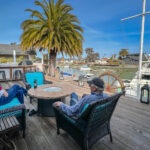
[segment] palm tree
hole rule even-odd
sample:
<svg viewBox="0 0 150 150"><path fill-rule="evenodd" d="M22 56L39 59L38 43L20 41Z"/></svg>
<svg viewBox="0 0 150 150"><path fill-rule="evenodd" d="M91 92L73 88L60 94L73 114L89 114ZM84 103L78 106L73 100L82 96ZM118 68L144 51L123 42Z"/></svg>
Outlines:
<svg viewBox="0 0 150 150"><path fill-rule="evenodd" d="M26 11L32 12L30 16L33 18L24 21L21 26L23 30L23 32L21 36L21 47L25 50L26 50L32 47L32 48L42 50L48 50L50 57L49 61L50 75L55 76L55 72L54 70L56 66L56 58L57 54L67 55L72 56L77 56L77 57L81 55L83 50L82 45L83 40L84 40L82 35L83 31L83 30L79 25L80 23L75 15L71 14L71 11L74 9L68 4L64 3L65 0L57 0L55 3L54 0L44 0L41 2L37 0L36 2L35 0L35 5L39 6L41 8L42 12L35 10L27 9Z"/></svg>

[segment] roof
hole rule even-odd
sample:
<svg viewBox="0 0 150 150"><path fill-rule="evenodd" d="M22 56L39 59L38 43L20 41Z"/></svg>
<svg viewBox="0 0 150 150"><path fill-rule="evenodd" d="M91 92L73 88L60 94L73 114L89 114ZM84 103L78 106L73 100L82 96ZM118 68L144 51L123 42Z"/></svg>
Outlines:
<svg viewBox="0 0 150 150"><path fill-rule="evenodd" d="M139 53L134 53L126 55L127 56L139 56L141 54Z"/></svg>
<svg viewBox="0 0 150 150"><path fill-rule="evenodd" d="M28 50L24 53L31 55L36 55L36 54L35 50Z"/></svg>
<svg viewBox="0 0 150 150"><path fill-rule="evenodd" d="M127 55L123 58L122 59L122 60L126 60L127 58L131 60L138 61L139 61L139 55L141 54L138 53L134 53L136 54L131 54ZM142 56L142 60L146 61L147 59L145 55L147 54L143 53Z"/></svg>
<svg viewBox="0 0 150 150"><path fill-rule="evenodd" d="M25 54L25 53L20 47L20 45L12 44L0 44L0 55L12 55L13 54L13 50L17 51L16 52L16 55L27 55L29 54Z"/></svg>
<svg viewBox="0 0 150 150"><path fill-rule="evenodd" d="M101 59L107 60L109 58L104 57Z"/></svg>

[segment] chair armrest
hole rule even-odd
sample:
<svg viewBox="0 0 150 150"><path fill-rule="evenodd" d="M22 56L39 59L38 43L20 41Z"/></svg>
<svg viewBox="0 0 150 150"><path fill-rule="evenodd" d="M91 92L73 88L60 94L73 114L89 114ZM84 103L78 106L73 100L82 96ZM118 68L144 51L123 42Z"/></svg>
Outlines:
<svg viewBox="0 0 150 150"><path fill-rule="evenodd" d="M27 90L29 90L31 87L32 86L28 83L26 82L24 83Z"/></svg>
<svg viewBox="0 0 150 150"><path fill-rule="evenodd" d="M44 80L44 84L52 84L52 82L50 81Z"/></svg>
<svg viewBox="0 0 150 150"><path fill-rule="evenodd" d="M55 111L56 118L59 116L65 117L66 116L76 121L78 118L76 117L71 117L64 113L60 108L53 105L54 113Z"/></svg>
<svg viewBox="0 0 150 150"><path fill-rule="evenodd" d="M25 110L25 105L23 104L22 104L8 108L0 110L0 115L7 113L12 112L19 110Z"/></svg>
<svg viewBox="0 0 150 150"><path fill-rule="evenodd" d="M58 114L64 115L64 114L60 108L56 106L55 107L53 103L52 107L53 106L54 111L57 117Z"/></svg>

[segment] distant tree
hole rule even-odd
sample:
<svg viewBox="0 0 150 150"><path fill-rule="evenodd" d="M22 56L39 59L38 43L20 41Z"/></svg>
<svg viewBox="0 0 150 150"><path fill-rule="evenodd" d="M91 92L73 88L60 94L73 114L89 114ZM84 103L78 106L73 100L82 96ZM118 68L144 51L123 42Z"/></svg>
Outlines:
<svg viewBox="0 0 150 150"><path fill-rule="evenodd" d="M94 60L100 59L99 58L99 53L95 53L93 54Z"/></svg>
<svg viewBox="0 0 150 150"><path fill-rule="evenodd" d="M17 43L16 42L12 42L12 43L9 44L11 45L16 45Z"/></svg>
<svg viewBox="0 0 150 150"><path fill-rule="evenodd" d="M88 62L93 62L97 59L99 58L99 53L94 53L93 48L86 48L85 51L87 55L86 60Z"/></svg>
<svg viewBox="0 0 150 150"><path fill-rule="evenodd" d="M109 58L111 59L115 59L117 55L118 54L111 54L113 55Z"/></svg>
<svg viewBox="0 0 150 150"><path fill-rule="evenodd" d="M119 59L121 59L125 57L125 56L129 54L128 49L121 49L119 52Z"/></svg>
<svg viewBox="0 0 150 150"><path fill-rule="evenodd" d="M93 52L93 48L86 48L85 51L87 55L93 54L94 50Z"/></svg>

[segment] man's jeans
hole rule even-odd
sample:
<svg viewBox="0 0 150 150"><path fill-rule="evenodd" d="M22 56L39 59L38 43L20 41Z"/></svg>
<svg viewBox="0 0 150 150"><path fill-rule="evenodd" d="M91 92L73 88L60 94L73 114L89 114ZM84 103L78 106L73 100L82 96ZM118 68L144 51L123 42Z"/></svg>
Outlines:
<svg viewBox="0 0 150 150"><path fill-rule="evenodd" d="M79 101L78 98L77 94L76 93L72 93L71 96L70 102L70 106L74 105Z"/></svg>
<svg viewBox="0 0 150 150"><path fill-rule="evenodd" d="M3 105L9 103L13 98L17 97L19 101L21 104L24 103L24 96L23 95L27 96L27 90L20 86L16 84L14 85L7 91L8 93L8 97L3 97L5 96L0 97L0 105Z"/></svg>

